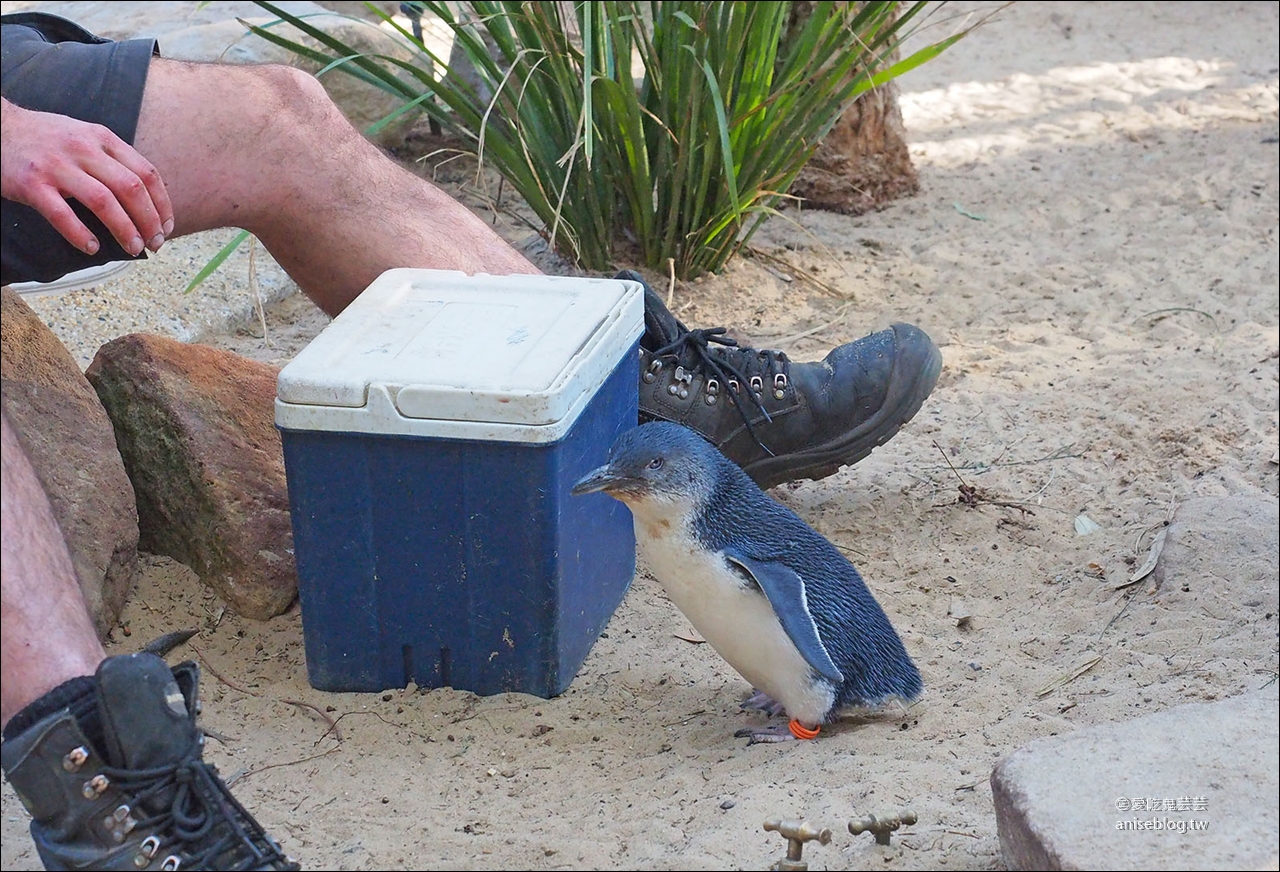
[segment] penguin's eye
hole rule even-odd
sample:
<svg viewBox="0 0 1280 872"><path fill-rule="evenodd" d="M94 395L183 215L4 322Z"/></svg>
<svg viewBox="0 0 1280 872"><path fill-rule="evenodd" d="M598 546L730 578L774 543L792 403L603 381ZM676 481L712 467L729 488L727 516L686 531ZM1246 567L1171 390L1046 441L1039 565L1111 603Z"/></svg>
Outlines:
<svg viewBox="0 0 1280 872"><path fill-rule="evenodd" d="M647 468L655 471L661 469L664 463L663 458L659 456L654 458L648 463Z"/></svg>

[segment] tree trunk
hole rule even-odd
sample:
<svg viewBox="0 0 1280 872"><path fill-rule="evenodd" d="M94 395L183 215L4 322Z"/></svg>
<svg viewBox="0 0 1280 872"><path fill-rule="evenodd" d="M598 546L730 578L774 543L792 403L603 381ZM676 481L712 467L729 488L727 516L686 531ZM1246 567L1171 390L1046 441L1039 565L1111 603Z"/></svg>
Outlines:
<svg viewBox="0 0 1280 872"><path fill-rule="evenodd" d="M848 109L819 146L792 186L791 193L803 198L806 207L857 215L873 210L894 199L919 193L919 180L909 154L898 98L899 92L896 82L891 81L885 85L865 93ZM813 3L799 2L794 5L791 32L812 12Z"/></svg>

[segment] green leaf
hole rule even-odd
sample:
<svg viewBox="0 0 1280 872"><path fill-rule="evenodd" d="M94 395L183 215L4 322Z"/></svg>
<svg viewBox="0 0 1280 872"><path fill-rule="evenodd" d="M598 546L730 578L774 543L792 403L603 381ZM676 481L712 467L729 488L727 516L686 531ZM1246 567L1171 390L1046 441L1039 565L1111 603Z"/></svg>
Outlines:
<svg viewBox="0 0 1280 872"><path fill-rule="evenodd" d="M210 275L219 268L224 261L250 236L250 232L242 230L210 259L185 288L183 293L190 293Z"/></svg>

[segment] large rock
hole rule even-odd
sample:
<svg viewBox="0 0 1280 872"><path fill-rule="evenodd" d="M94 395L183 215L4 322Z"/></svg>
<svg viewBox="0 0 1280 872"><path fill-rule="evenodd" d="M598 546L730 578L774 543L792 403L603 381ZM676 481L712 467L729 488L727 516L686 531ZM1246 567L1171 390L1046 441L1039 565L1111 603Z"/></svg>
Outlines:
<svg viewBox="0 0 1280 872"><path fill-rule="evenodd" d="M279 20L252 2L220 2L204 4L189 2L83 2L50 2L30 4L26 7L67 17L96 34L113 39L140 37L158 38L162 56L175 60L250 64L273 63L287 64L315 73L323 66L251 33L239 19L262 26ZM275 4L291 14L307 17L305 21L363 53L390 56L429 69L422 55L412 49L408 41L365 18L335 13L316 3L288 0ZM352 124L362 131L404 104L405 100L338 70L331 70L320 78L327 91ZM417 113L411 112L371 137L386 148L401 147ZM314 48L316 41L287 25L275 25L273 31ZM407 81L413 80L407 73L396 72Z"/></svg>
<svg viewBox="0 0 1280 872"><path fill-rule="evenodd" d="M296 597L296 575L281 441L273 420L278 369L222 350L151 335L130 334L102 346L86 373L113 422L121 453L137 494L141 549L169 556L191 567L237 614L263 620L283 612Z"/></svg>
<svg viewBox="0 0 1280 872"><path fill-rule="evenodd" d="M1275 683L1263 690L1210 705L1190 704L1120 724L1100 725L1032 742L1000 761L991 779L1002 852L1011 869L1277 868L1280 833L1280 707ZM1195 498L1180 506L1164 537L1154 571L1154 604L1171 612L1195 613L1209 597L1213 603L1230 603L1239 611L1241 632L1269 624L1280 602L1275 580L1280 573L1280 505L1274 496L1259 494ZM1215 639L1197 642L1206 657L1213 657Z"/></svg>
<svg viewBox="0 0 1280 872"><path fill-rule="evenodd" d="M6 411L51 502L53 512L66 540L84 598L98 634L103 637L117 620L131 587L136 566L139 529L133 489L119 454L111 422L71 354L16 293L5 287L0 294L0 391Z"/></svg>
<svg viewBox="0 0 1280 872"><path fill-rule="evenodd" d="M1212 704L1189 704L1124 723L1101 725L1029 743L997 763L991 779L1001 849L1009 869L1277 869L1279 833L1280 743L1277 733L1280 706L1273 683L1268 689Z"/></svg>

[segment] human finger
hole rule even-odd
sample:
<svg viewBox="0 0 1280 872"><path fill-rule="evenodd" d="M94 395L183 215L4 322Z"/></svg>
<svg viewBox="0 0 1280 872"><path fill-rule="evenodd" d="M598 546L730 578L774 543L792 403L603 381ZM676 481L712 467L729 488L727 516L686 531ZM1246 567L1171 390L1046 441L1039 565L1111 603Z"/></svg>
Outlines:
<svg viewBox="0 0 1280 872"><path fill-rule="evenodd" d="M66 200L53 188L46 188L32 195L26 204L35 209L64 238L77 249L89 255L96 255L100 248L100 243L96 236L79 218Z"/></svg>
<svg viewBox="0 0 1280 872"><path fill-rule="evenodd" d="M122 204L119 194L93 174L80 173L63 187L63 196L76 199L97 217L126 252L133 256L141 255L146 245L143 235L144 230L136 225L133 219ZM151 218L152 228L158 228L158 220L152 211Z"/></svg>
<svg viewBox="0 0 1280 872"><path fill-rule="evenodd" d="M121 200L139 228L144 231L144 238L150 242L157 231L161 236L161 242L173 232L174 224L173 207L166 187L158 169L132 146L120 141L118 146L107 149L108 154L141 183L142 189L130 189L136 191L136 200L121 196ZM158 230L153 230L145 217L153 211L159 223ZM127 184L132 186L132 180L126 180Z"/></svg>

